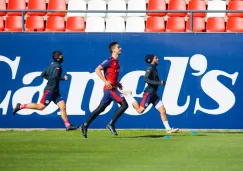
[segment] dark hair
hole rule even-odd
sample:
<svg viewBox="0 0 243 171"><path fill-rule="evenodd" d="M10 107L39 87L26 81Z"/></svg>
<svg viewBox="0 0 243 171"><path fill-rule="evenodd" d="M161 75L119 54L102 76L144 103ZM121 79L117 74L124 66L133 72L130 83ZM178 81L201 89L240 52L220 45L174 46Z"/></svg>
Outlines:
<svg viewBox="0 0 243 171"><path fill-rule="evenodd" d="M60 51L54 51L52 54L52 58L59 58L62 54L62 52Z"/></svg>
<svg viewBox="0 0 243 171"><path fill-rule="evenodd" d="M109 50L112 54L112 49L115 48L113 47L119 43L117 42L111 42L109 45Z"/></svg>

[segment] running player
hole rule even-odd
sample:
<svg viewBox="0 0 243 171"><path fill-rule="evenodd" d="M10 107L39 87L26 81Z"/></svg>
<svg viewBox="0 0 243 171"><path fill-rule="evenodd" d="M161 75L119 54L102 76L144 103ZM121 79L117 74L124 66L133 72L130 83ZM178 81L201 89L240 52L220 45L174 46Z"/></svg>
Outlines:
<svg viewBox="0 0 243 171"><path fill-rule="evenodd" d="M165 81L160 80L157 68L158 63L159 64L157 56L153 55L154 54L150 54L145 56L145 62L149 64L149 65L146 70L145 78L144 79L147 84L147 87L145 88L142 100L140 104L132 97L131 92L127 91L125 92L124 90L124 95L126 95L128 101L131 102L136 111L140 114L144 112L147 107L151 104L160 112L161 118L165 127L167 131L167 133L174 133L179 131L179 129L174 129L170 127L166 114L166 110L164 106L157 93L158 87L161 85L165 85Z"/></svg>
<svg viewBox="0 0 243 171"><path fill-rule="evenodd" d="M111 53L111 57L110 57L98 66L95 71L99 77L104 83L105 84L104 89L104 94L102 99L98 107L93 111L84 124L80 126L83 135L86 139L87 137L87 130L91 123L99 114L103 112L106 108L113 100L120 104L120 106L115 112L113 117L107 126L107 127L111 132L112 134L117 135L118 135L115 129L115 124L119 117L125 112L128 107L128 105L125 99L121 93L119 92L117 88L123 89L122 85L118 82L118 78L120 69L120 65L118 59L118 58L121 53L121 48L120 48L118 43L117 42L113 42L109 44L109 49ZM104 71L104 74L101 72Z"/></svg>
<svg viewBox="0 0 243 171"><path fill-rule="evenodd" d="M62 69L61 64L63 62L63 58L64 58L61 51L54 51L52 54L53 62L42 72L41 76L47 80L48 80L47 84L44 90L44 94L39 104L31 103L27 104L23 104L17 103L17 104L13 112L14 116L19 110L26 109L30 109L41 110L45 109L45 107L49 105L52 100L60 109L61 116L64 122L67 131L72 130L76 130L78 127L73 126L69 123L66 111L66 106L64 101L60 94L59 89L59 84L61 80L68 80L68 76L61 77L62 73Z"/></svg>

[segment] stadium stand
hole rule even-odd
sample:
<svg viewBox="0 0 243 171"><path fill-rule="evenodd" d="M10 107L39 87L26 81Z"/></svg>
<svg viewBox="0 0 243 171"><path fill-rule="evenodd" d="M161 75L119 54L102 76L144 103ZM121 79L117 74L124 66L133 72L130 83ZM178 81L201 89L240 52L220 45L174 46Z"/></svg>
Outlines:
<svg viewBox="0 0 243 171"><path fill-rule="evenodd" d="M6 18L5 27L5 31L17 32L22 30L22 17L20 16L7 16Z"/></svg>
<svg viewBox="0 0 243 171"><path fill-rule="evenodd" d="M72 1L68 1L68 8L66 9L71 10L86 10L86 2L82 0L70 0ZM84 13L75 13L67 12L67 17L77 16L84 17L87 15Z"/></svg>
<svg viewBox="0 0 243 171"><path fill-rule="evenodd" d="M166 32L185 32L185 21L183 17L169 17L167 21Z"/></svg>
<svg viewBox="0 0 243 171"><path fill-rule="evenodd" d="M50 10L66 10L66 0L49 0L48 7L47 9ZM46 16L59 16L64 17L66 14L63 12L50 12L46 14L48 15Z"/></svg>
<svg viewBox="0 0 243 171"><path fill-rule="evenodd" d="M166 10L166 1L164 0L150 0L148 3L148 10ZM164 16L167 14L165 13L149 13L146 15L151 16Z"/></svg>
<svg viewBox="0 0 243 171"><path fill-rule="evenodd" d="M243 18L239 17L230 17L227 22L226 29L227 32L243 32Z"/></svg>
<svg viewBox="0 0 243 171"><path fill-rule="evenodd" d="M83 17L75 16L71 17L69 17L67 18L66 27L66 31L69 32L83 32L85 29L85 22Z"/></svg>
<svg viewBox="0 0 243 171"><path fill-rule="evenodd" d="M124 18L120 17L108 17L106 21L106 30L104 31L109 32L125 32L125 23Z"/></svg>
<svg viewBox="0 0 243 171"><path fill-rule="evenodd" d="M46 10L46 1L44 0L29 0L28 3L28 10ZM31 16L43 16L47 13L43 12L28 12L27 14Z"/></svg>
<svg viewBox="0 0 243 171"><path fill-rule="evenodd" d="M165 22L163 17L157 16L153 16L155 17L151 17L147 18L146 26L146 30L144 31L149 32L164 32L165 30Z"/></svg>
<svg viewBox="0 0 243 171"><path fill-rule="evenodd" d="M4 29L4 22L2 17L0 17L0 31L3 31Z"/></svg>
<svg viewBox="0 0 243 171"><path fill-rule="evenodd" d="M6 4L5 0L0 0L0 10L6 10ZM0 16L5 16L6 14L6 12L0 12Z"/></svg>
<svg viewBox="0 0 243 171"><path fill-rule="evenodd" d="M26 28L25 30L29 32L40 31L38 32L43 32L45 27L44 26L44 20L42 16L28 16L26 20Z"/></svg>
<svg viewBox="0 0 243 171"><path fill-rule="evenodd" d="M190 32L190 21L191 13L146 13L96 13L46 12L26 12L24 18L24 28L28 31L52 31L71 32L69 31L88 32ZM0 0L0 10L23 10L27 9L34 10L99 10L227 10L243 10L243 0L229 0L225 1L221 0ZM242 32L242 21L243 13L193 13L193 32ZM21 19L22 12L0 12L1 19L0 20L0 31L5 31L9 32L14 31L21 31L22 27L19 23Z"/></svg>
<svg viewBox="0 0 243 171"><path fill-rule="evenodd" d="M63 17L59 16L50 16L47 18L46 27L46 31L49 32L61 32L65 31L65 21Z"/></svg>
<svg viewBox="0 0 243 171"><path fill-rule="evenodd" d="M8 2L7 9L10 10L25 10L26 8L26 4L25 0L8 0ZM23 14L20 12L8 12L7 15L10 16L20 16Z"/></svg>
<svg viewBox="0 0 243 171"><path fill-rule="evenodd" d="M235 1L229 1L228 6L228 10L243 10L243 1L237 1L239 0ZM243 17L243 13L227 13L227 16L230 17Z"/></svg>
<svg viewBox="0 0 243 171"><path fill-rule="evenodd" d="M225 32L225 21L223 17L210 17L209 19L208 17L206 31L209 32Z"/></svg>
<svg viewBox="0 0 243 171"><path fill-rule="evenodd" d="M205 31L205 23L204 18L198 17L194 17L193 20L193 32L201 32ZM188 19L186 25L186 32L190 32L190 21L192 20Z"/></svg>

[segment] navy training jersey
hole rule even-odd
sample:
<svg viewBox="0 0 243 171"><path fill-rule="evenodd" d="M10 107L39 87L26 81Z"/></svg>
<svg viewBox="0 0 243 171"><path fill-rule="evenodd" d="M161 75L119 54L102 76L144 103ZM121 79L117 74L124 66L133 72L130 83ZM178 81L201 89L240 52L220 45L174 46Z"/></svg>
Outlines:
<svg viewBox="0 0 243 171"><path fill-rule="evenodd" d="M55 92L59 91L59 86L60 80L66 80L63 78L61 78L62 73L62 69L61 65L57 62L53 62L42 72L41 76L46 79L48 80L47 84L45 88L45 90L49 90L53 92Z"/></svg>

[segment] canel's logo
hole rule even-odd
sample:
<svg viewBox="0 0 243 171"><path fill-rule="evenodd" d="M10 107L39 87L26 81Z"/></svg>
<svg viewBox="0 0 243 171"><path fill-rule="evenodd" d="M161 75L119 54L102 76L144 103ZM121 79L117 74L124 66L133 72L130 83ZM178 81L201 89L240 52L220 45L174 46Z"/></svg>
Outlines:
<svg viewBox="0 0 243 171"><path fill-rule="evenodd" d="M206 57L200 54L197 54L191 57L164 57L165 61L170 62L170 67L166 84L162 98L162 100L165 105L168 114L173 115L178 115L184 113L188 108L190 103L194 102L193 113L195 114L199 111L209 114L217 115L222 114L230 110L235 105L235 96L232 91L218 80L218 77L224 77L231 81L232 86L234 86L238 76L238 72L230 73L219 70L211 70L206 72L208 63ZM103 83L97 76L95 73L85 72L67 72L67 74L71 75L71 81L68 93L67 102L67 113L70 115L85 115L85 111L81 107L84 100L89 100L89 108L91 111L95 109L99 103L103 95L102 89ZM11 103L11 108L16 105L17 102L26 103L31 102L34 95L39 93L39 101L43 94L43 90L47 80L43 80L42 84L38 86L31 86L31 84L38 76L39 78L41 72L32 72L27 74L23 77L22 82L26 86L19 89L15 92L8 90L0 104L0 106L3 110L2 114L6 115L8 111L9 103ZM186 71L189 66L196 72L191 73L193 76L198 77L200 84L196 86L209 97L212 99L218 104L217 108L205 108L200 97L195 98L191 98L190 94L184 92L187 96L182 104L180 100L181 105L178 105L178 100L180 96L183 83ZM133 90L133 97L142 97L142 91L140 94L136 94L138 84L140 77L144 76L145 72L137 70L137 71L130 72L123 76L121 80L125 89ZM15 79L20 62L20 57L16 57L13 61L4 56L0 56L0 62L4 62L11 68L12 74L12 79ZM29 115L35 112L42 115L50 114L56 111L57 108L52 102L44 111L22 110L17 114L25 115ZM90 99L84 99L84 94L86 90L88 81L93 79L94 83ZM137 115L136 111L130 105L125 114L133 115ZM102 114L106 113L112 108L113 102ZM151 106L146 109L145 113L149 111Z"/></svg>

